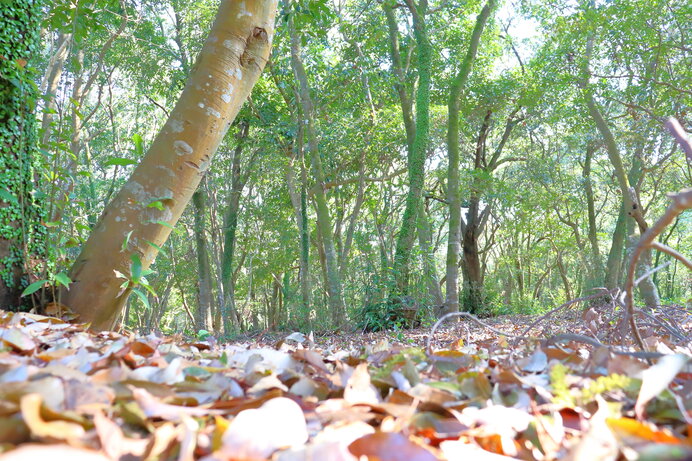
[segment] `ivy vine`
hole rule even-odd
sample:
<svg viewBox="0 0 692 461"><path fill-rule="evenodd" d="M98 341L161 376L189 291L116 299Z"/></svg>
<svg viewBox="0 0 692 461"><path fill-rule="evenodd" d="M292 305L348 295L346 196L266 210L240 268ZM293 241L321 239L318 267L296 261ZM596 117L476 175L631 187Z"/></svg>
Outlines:
<svg viewBox="0 0 692 461"><path fill-rule="evenodd" d="M34 183L38 148L38 137L35 113L39 91L36 83L37 73L32 64L40 52L40 24L43 2L39 0L13 0L4 4L0 11L0 254L0 285L4 285L5 291L18 292L28 281L25 275L29 266L31 258L38 257L44 253L43 243L45 234L45 227L41 225L41 209L38 205Z"/></svg>

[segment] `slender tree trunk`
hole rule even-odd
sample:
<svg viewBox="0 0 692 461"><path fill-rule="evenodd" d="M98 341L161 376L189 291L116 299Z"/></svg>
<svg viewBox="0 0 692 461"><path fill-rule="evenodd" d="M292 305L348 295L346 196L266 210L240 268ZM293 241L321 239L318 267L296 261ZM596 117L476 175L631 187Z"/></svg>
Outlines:
<svg viewBox="0 0 692 461"><path fill-rule="evenodd" d="M114 271L130 275L130 255L138 254L144 268L149 267L156 255L190 200L222 139L257 80L269 56L276 5L275 0L246 0L242 2L223 0L220 5L216 20L181 97L166 123L140 164L118 194L107 207L72 268L71 277L75 282L62 296L63 302L79 314L81 321L90 322L95 329L107 329L112 327L132 287L120 293L121 280L116 277ZM163 210L148 206L157 201L163 203Z"/></svg>
<svg viewBox="0 0 692 461"><path fill-rule="evenodd" d="M392 62L392 67L396 80L395 86L399 97L402 113L403 121L406 133L408 152L410 157L413 147L416 130L415 123L413 119L412 102L406 87L406 80L400 52L398 25L395 13L389 2L382 2L382 6L385 14L388 26L390 55Z"/></svg>
<svg viewBox="0 0 692 461"><path fill-rule="evenodd" d="M52 124L57 106L55 100L58 87L65 65L68 54L68 50L72 35L68 33L59 33L56 43L56 50L49 62L46 71L43 81L41 85L41 90L44 94L45 102L45 106L42 119L41 132L41 143L44 145L48 144L52 131Z"/></svg>
<svg viewBox="0 0 692 461"><path fill-rule="evenodd" d="M449 221L448 244L446 263L446 296L445 305L442 314L459 311L458 271L461 248L461 206L459 176L460 151L459 147L460 99L473 66L484 27L495 6L495 0L489 0L477 18L467 52L461 67L451 84L448 105L448 125L447 138L448 156L447 197L450 217Z"/></svg>
<svg viewBox="0 0 692 461"><path fill-rule="evenodd" d="M581 84L589 112L605 142L607 152L616 174L623 198L625 212L638 224L640 236L649 228L643 215L643 209L638 200L635 189L630 186L631 183L626 172L615 138L600 110L595 100L588 80L590 76L589 61L593 45L593 37L589 37L587 44L587 51L584 69L584 79ZM647 278L639 284L640 292L647 306L655 306L660 305L660 299L655 285L651 279ZM639 272L644 272L650 268L651 256L650 251L644 254L639 263L642 267ZM635 157L634 162L640 161Z"/></svg>
<svg viewBox="0 0 692 461"><path fill-rule="evenodd" d="M644 303L648 307L655 307L661 304L659 293L653 277L649 276L642 280L638 285L639 293ZM630 184L639 184L644 172L643 167L642 154L645 148L645 144L641 144L636 150L628 176ZM637 277L640 277L652 269L652 255L651 250L645 250L640 256L636 270ZM639 235L634 235L633 228L628 235L630 236L627 254L627 259L623 264L623 269L629 265L629 257L634 246L639 240L643 232L640 226L640 231ZM639 193L635 186L632 193L637 198ZM642 218L644 220L643 211L642 207L640 206Z"/></svg>
<svg viewBox="0 0 692 461"><path fill-rule="evenodd" d="M198 307L195 317L196 328L199 330L207 330L209 327L209 315L211 310L212 296L212 286L210 260L207 246L206 231L206 192L204 189L204 181L193 195L195 242L197 256L198 280Z"/></svg>
<svg viewBox="0 0 692 461"><path fill-rule="evenodd" d="M300 120L299 111L295 110L294 116L297 129L290 161L287 167L286 175L288 191L292 204L300 241L299 270L299 277L302 305L299 322L309 323L310 313L310 290L309 267L309 232L307 214L307 175L304 158L304 126ZM300 185L296 184L294 164L298 160L300 171ZM291 102L287 99L287 105Z"/></svg>
<svg viewBox="0 0 692 461"><path fill-rule="evenodd" d="M595 147L590 142L587 146L582 174L587 205L588 219L588 238L590 243L591 267L590 273L587 277L588 280L587 287L591 288L603 286L604 280L604 270L601 258L597 234L597 228L593 189L591 178L591 165Z"/></svg>
<svg viewBox="0 0 692 461"><path fill-rule="evenodd" d="M357 224L365 198L365 191L366 187L365 182L365 152L363 152L360 162L358 185L358 189L354 206L349 218L349 222L346 232L346 236L339 258L339 266L342 279L345 277L348 266L350 253Z"/></svg>
<svg viewBox="0 0 692 461"><path fill-rule="evenodd" d="M611 241L611 245L607 260L605 272L605 287L610 290L614 289L618 286L622 269L623 257L627 230L626 222L627 218L625 213L624 204L621 204L615 228L612 235Z"/></svg>
<svg viewBox="0 0 692 461"><path fill-rule="evenodd" d="M438 282L432 238L432 231L429 219L425 209L425 203L421 200L418 221L418 236L423 262L423 273L430 299L427 301L434 306L442 306L444 301L440 285Z"/></svg>
<svg viewBox="0 0 692 461"><path fill-rule="evenodd" d="M300 38L291 19L289 19L289 25L291 36L291 57L294 74L300 85L300 102L302 107L303 117L305 117L308 142L308 149L310 153L313 174L315 178L316 184L314 197L317 209L317 224L319 228L323 244L327 276L326 283L328 298L332 319L335 325L342 325L345 320L345 310L342 298L341 282L338 265L338 258L333 237L331 219L324 189L325 180L318 145L317 133L313 116L313 105L306 73L302 62L300 46Z"/></svg>
<svg viewBox="0 0 692 461"><path fill-rule="evenodd" d="M300 232L301 242L300 265L300 272L301 294L305 315L309 322L311 305L310 300L311 296L310 271L309 263L310 259L310 246L308 220L307 191L307 170L305 164L303 144L303 137L301 134L300 149L300 161L301 181L300 208L301 212L300 217Z"/></svg>
<svg viewBox="0 0 692 461"><path fill-rule="evenodd" d="M235 281L233 275L233 268L235 257L236 237L241 195L245 184L241 177L241 164L244 141L247 137L249 132L249 124L245 120L239 124L237 144L233 154L231 169L231 190L224 216L224 244L221 264L224 299L222 310L222 320L225 334L230 336L235 325L239 325L239 320L235 302Z"/></svg>

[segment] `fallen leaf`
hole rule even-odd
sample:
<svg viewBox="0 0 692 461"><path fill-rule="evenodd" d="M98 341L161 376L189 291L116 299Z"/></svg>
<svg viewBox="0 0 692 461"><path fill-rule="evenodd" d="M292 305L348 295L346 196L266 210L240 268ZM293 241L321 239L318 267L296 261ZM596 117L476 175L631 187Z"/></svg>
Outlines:
<svg viewBox="0 0 692 461"><path fill-rule="evenodd" d="M35 461L45 459L57 461L113 461L99 452L84 449L76 448L65 445L26 445L4 454L0 455L0 461Z"/></svg>
<svg viewBox="0 0 692 461"><path fill-rule="evenodd" d="M434 454L422 446L410 440L405 436L398 433L378 432L361 437L349 445L349 450L354 456L359 457L365 456L369 459L380 461L433 461L438 459Z"/></svg>
<svg viewBox="0 0 692 461"><path fill-rule="evenodd" d="M476 445L461 441L453 441L452 440L440 442L440 448L446 459L450 461L506 461L515 460L515 458L490 452Z"/></svg>
<svg viewBox="0 0 692 461"><path fill-rule="evenodd" d="M364 362L358 365L348 380L344 390L344 399L349 403L353 405L358 404L376 404L382 401L379 392L371 383L371 379L368 370L368 364Z"/></svg>
<svg viewBox="0 0 692 461"><path fill-rule="evenodd" d="M85 436L85 431L83 427L77 424L66 421L44 421L40 414L42 398L39 394L29 394L22 397L20 404L21 412L24 421L34 437L45 438L51 440L57 440L64 441L77 439Z"/></svg>
<svg viewBox="0 0 692 461"><path fill-rule="evenodd" d="M159 418L171 421L178 421L184 416L204 416L220 413L215 410L196 407L188 407L163 403L144 389L136 388L132 387L131 390L135 400L147 417Z"/></svg>
<svg viewBox="0 0 692 461"><path fill-rule="evenodd" d="M0 339L9 346L21 352L27 353L32 351L36 348L36 344L32 337L20 329L18 328L10 328L0 331Z"/></svg>
<svg viewBox="0 0 692 461"><path fill-rule="evenodd" d="M278 449L300 445L306 442L308 438L307 425L301 408L293 400L283 397L278 397L264 403L261 407L242 411L232 420L222 437L222 445L221 452L236 459L263 459L268 457Z"/></svg>
<svg viewBox="0 0 692 461"><path fill-rule="evenodd" d="M657 443L676 444L680 444L681 440L667 432L658 430L648 425L634 419L628 418L607 418L606 423L613 431L617 435L625 437L635 437L647 441Z"/></svg>
<svg viewBox="0 0 692 461"><path fill-rule="evenodd" d="M635 412L638 419L644 418L644 411L648 402L665 390L675 377L690 359L688 356L681 354L663 356L657 363L642 372L642 383L638 397L635 406Z"/></svg>

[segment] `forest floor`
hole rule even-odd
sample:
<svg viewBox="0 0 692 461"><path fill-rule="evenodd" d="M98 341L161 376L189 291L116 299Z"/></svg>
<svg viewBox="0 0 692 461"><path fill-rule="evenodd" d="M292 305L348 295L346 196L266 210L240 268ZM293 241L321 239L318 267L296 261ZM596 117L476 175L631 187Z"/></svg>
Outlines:
<svg viewBox="0 0 692 461"><path fill-rule="evenodd" d="M648 352L633 347L610 305L586 310L562 309L547 317L507 316L480 320L469 317L441 324L428 344L432 328L372 333L352 332L326 335L291 332L251 334L232 343L129 333L95 333L55 318L0 312L0 461L27 461L50 455L54 460L201 460L210 461L252 459L352 461L362 459L387 461L450 460L681 460L692 460L692 314L686 308L671 306L639 316L639 328Z"/></svg>

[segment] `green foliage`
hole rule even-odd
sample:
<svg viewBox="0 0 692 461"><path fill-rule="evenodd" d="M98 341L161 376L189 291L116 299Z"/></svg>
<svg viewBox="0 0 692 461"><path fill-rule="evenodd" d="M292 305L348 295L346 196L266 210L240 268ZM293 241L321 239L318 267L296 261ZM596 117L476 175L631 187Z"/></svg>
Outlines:
<svg viewBox="0 0 692 461"><path fill-rule="evenodd" d="M33 179L36 165L37 137L34 114L38 92L34 80L36 75L35 58L40 55L39 24L42 12L42 2L37 0L17 0L0 7L0 97L0 192L0 240L6 249L0 255L0 284L12 291L19 291L28 281L20 276L29 268L30 259L44 254L43 242L45 228L39 224L43 212L36 203L37 196L33 183Z"/></svg>
<svg viewBox="0 0 692 461"><path fill-rule="evenodd" d="M356 327L362 331L384 331L396 329L402 327L402 319L400 318L399 305L388 299L383 301L366 304L357 314L356 323Z"/></svg>
<svg viewBox="0 0 692 461"><path fill-rule="evenodd" d="M412 239L407 293L420 305L433 305L422 256L430 257L441 280L447 245L447 105L450 81L459 70L477 15L486 1L431 2L425 32L433 53L420 55L410 11L405 5L393 9L404 68L402 80L393 72L386 19L380 5L356 0L335 3L323 0L285 2L278 19L271 62L238 117L251 126L246 141L238 140L238 125L231 127L205 176L207 201L204 235L209 246L213 312L223 309L222 271L235 275L235 303L244 329L289 326L307 330L330 328L324 276L324 251L313 204L315 189L324 185L346 305L352 322L362 329L397 331L405 326L393 301L387 300L396 263L394 256L409 192L407 144L398 90L400 84L412 101L421 84L431 80L428 109L429 139L414 164L420 189L431 230L432 250L423 254L411 223L403 229ZM587 145L595 145L591 172L598 255L593 258L605 265L609 251L620 266L626 255L612 244L621 196L601 140L587 113L579 84L587 35L595 37L591 84L637 187L650 224L665 210L666 193L690 185L685 159L659 124L669 115L688 120L687 65L683 49L685 10L679 2L601 2L593 9L561 2L530 0L513 9L502 8L485 28L475 65L462 98L459 127L462 216L466 221L475 195L479 215L487 208L487 220L475 239L481 267L481 315L541 313L598 285L592 278L587 199L582 168ZM54 56L58 33L74 33L58 88L51 135L31 169L18 170L13 159L0 177L0 231L15 238L46 233L45 226L28 227L28 234L5 223L38 221L24 205L45 199L43 221L52 233L50 270L38 277L50 285L60 282L52 274L69 267L106 203L113 198L165 121L202 46L218 2L207 0L166 0L142 3L111 0L58 1L45 6L45 44L31 48L35 61L0 60L3 76L9 73L21 88L4 79L2 91L11 91L13 102L0 110L35 106L36 84ZM196 332L186 309L194 315L200 290L194 215L186 210L156 267L158 273L147 277L134 259L124 281L136 306L151 304L150 309L131 309L130 327ZM312 180L303 120L290 60L287 20L290 14L302 37L303 58L311 90L325 185ZM692 295L685 270L675 262L654 275L663 299L683 305ZM231 192L234 151L243 147L240 175L244 181L236 223L227 223L223 217ZM692 250L691 218L683 215L664 242L686 254ZM299 270L303 239L309 249L308 304L303 304ZM224 234L231 224L236 228L234 260L223 270ZM493 171L487 167L513 114L516 122ZM71 100L76 83L94 76L93 85L81 102ZM163 190L142 206L159 212L170 198ZM0 30L0 47L21 44L11 28ZM109 43L125 12L129 15L125 31ZM15 174L31 186L20 190L10 185ZM26 260L19 246L7 264ZM489 125L482 141L478 135L489 111ZM222 321L217 315L208 330L216 334ZM655 256L654 267L670 261L669 255ZM428 308L421 308L424 323L432 323ZM306 211L299 224L296 212L303 204ZM35 125L21 142L35 138ZM290 175L295 189L291 198L287 186ZM141 284L145 279L160 300ZM83 126L71 124L71 112ZM14 5L39 5L25 0Z"/></svg>
<svg viewBox="0 0 692 461"><path fill-rule="evenodd" d="M554 403L565 405L569 407L583 406L595 400L596 397L610 392L623 391L631 395L636 395L641 382L620 374L613 374L606 376L600 376L596 379L590 380L582 387L578 389L573 389L568 381L569 369L565 364L557 362L549 371L551 387L554 398Z"/></svg>

